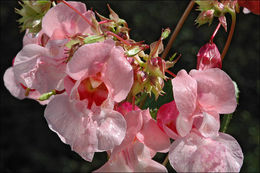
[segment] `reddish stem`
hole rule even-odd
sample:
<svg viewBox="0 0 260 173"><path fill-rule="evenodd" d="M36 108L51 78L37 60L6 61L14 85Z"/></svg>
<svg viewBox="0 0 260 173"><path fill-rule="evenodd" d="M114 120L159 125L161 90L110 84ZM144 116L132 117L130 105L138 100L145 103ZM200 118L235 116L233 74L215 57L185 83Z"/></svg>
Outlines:
<svg viewBox="0 0 260 173"><path fill-rule="evenodd" d="M131 44L116 34L110 31L106 31L107 36L108 35L111 35L115 37L119 40L123 42L125 44L129 46L131 46Z"/></svg>
<svg viewBox="0 0 260 173"><path fill-rule="evenodd" d="M60 91L55 89L55 93L57 94L61 94L65 92L65 89L64 89Z"/></svg>
<svg viewBox="0 0 260 173"><path fill-rule="evenodd" d="M195 3L194 0L191 0L183 14L176 27L172 35L171 36L170 40L167 45L161 57L163 60L166 57L175 39L178 34L184 23L184 22L188 16L193 7Z"/></svg>
<svg viewBox="0 0 260 173"><path fill-rule="evenodd" d="M176 77L176 75L167 69L164 71L166 72L172 76L172 77Z"/></svg>
<svg viewBox="0 0 260 173"><path fill-rule="evenodd" d="M221 25L221 23L219 23L216 28L210 39L210 42L212 45L213 41L213 40Z"/></svg>
<svg viewBox="0 0 260 173"><path fill-rule="evenodd" d="M227 52L231 42L233 35L235 27L236 21L236 16L235 12L232 16L232 22L228 37L225 45L221 55L221 59L223 60Z"/></svg>
<svg viewBox="0 0 260 173"><path fill-rule="evenodd" d="M73 10L78 14L90 25L95 29L96 29L96 28L92 22L91 22L83 15L75 8L68 3L64 0L61 0L62 4L63 3Z"/></svg>
<svg viewBox="0 0 260 173"><path fill-rule="evenodd" d="M104 20L97 23L102 24L103 24L111 22L113 22L113 20Z"/></svg>
<svg viewBox="0 0 260 173"><path fill-rule="evenodd" d="M135 96L133 96L132 101L132 110L135 110Z"/></svg>

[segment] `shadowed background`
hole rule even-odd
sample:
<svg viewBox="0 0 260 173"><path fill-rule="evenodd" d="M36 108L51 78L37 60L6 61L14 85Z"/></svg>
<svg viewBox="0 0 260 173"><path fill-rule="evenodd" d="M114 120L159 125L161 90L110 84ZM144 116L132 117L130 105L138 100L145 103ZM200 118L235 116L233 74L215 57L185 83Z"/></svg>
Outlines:
<svg viewBox="0 0 260 173"><path fill-rule="evenodd" d="M38 171L49 172L89 172L95 170L105 163L107 158L105 153L96 153L92 163L87 162L82 159L65 144L63 144L56 134L50 130L43 116L45 107L32 100L19 100L13 97L4 86L2 78L1 81L1 114L0 119L1 135L0 140L1 144L0 163L1 172L34 172ZM259 71L260 25L259 16L252 14L245 15L241 12L237 17L236 29L231 44L230 48L223 62L223 70L230 75L233 80L237 82L240 92L239 104L227 131L231 135L236 138L242 148L245 157L241 172L259 172L259 100L260 88ZM144 40L148 45L158 39L161 33L161 29L168 27L173 30L189 2L185 1L109 1L110 6L121 18L126 20L131 30L130 34L132 39L139 41ZM182 54L182 57L172 70L176 74L182 67L188 71L196 67L196 55L200 47L204 45L209 39L217 24L216 18L211 26L205 25L199 28L195 26L194 21L199 13L194 8L176 39L170 52L168 57L177 52ZM7 68L11 66L12 60L22 48L22 40L24 33L19 32L17 20L20 16L14 13L14 8L21 8L16 1L1 1L0 13L1 25L1 78ZM101 1L81 1L85 2L88 9L92 7L101 14L108 17L109 12L106 6L107 2ZM152 103L149 98L145 106L150 105L154 108L168 102L172 99L171 85L167 82L164 90L168 94L160 98L157 103ZM223 48L228 34L221 28L214 40L221 52ZM162 162L166 155L160 154L156 156L155 160ZM227 16L228 28L230 27L230 16ZM168 164L167 167L169 171L174 171ZM168 39L163 43L167 44Z"/></svg>

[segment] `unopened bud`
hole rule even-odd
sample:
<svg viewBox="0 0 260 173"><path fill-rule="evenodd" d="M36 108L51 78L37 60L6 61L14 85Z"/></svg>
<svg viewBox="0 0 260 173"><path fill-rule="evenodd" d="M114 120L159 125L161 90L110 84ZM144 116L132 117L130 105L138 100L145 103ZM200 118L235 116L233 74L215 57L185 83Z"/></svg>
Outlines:
<svg viewBox="0 0 260 173"><path fill-rule="evenodd" d="M197 69L199 70L203 70L211 68L220 68L221 70L222 66L221 56L220 54L217 47L214 43L208 43L201 47L197 55Z"/></svg>

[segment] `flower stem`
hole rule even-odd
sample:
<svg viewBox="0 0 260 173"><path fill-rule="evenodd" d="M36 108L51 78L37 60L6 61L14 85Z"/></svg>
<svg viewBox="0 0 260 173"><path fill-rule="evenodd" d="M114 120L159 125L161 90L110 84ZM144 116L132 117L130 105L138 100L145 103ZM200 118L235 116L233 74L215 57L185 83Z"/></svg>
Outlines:
<svg viewBox="0 0 260 173"><path fill-rule="evenodd" d="M165 166L166 166L169 160L169 156L168 153L165 159L162 164Z"/></svg>
<svg viewBox="0 0 260 173"><path fill-rule="evenodd" d="M195 3L194 0L191 0L183 14L176 27L164 51L161 58L163 58L164 59L167 55L175 39L183 25L185 21L193 7Z"/></svg>
<svg viewBox="0 0 260 173"><path fill-rule="evenodd" d="M116 34L110 31L106 31L106 32L107 35L111 35L119 40L125 44L129 46L131 46L131 44Z"/></svg>
<svg viewBox="0 0 260 173"><path fill-rule="evenodd" d="M231 29L230 29L228 37L225 45L221 55L221 59L223 60L227 52L232 39L235 27L236 21L236 14L234 13L230 16L232 16L232 20Z"/></svg>
<svg viewBox="0 0 260 173"><path fill-rule="evenodd" d="M224 115L223 124L222 122L221 132L225 133L227 129L231 119L232 119L232 114L226 114L228 115Z"/></svg>
<svg viewBox="0 0 260 173"><path fill-rule="evenodd" d="M213 41L213 40L221 25L221 23L219 23L216 28L210 39L210 42L212 45Z"/></svg>

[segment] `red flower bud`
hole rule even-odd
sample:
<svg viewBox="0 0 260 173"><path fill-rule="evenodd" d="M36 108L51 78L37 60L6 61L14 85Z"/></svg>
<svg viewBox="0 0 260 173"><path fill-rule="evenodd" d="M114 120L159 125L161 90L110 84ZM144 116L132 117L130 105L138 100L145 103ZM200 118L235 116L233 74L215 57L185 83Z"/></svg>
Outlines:
<svg viewBox="0 0 260 173"><path fill-rule="evenodd" d="M199 70L203 70L211 68L220 68L221 70L222 66L221 56L220 54L217 47L214 43L208 43L201 47L197 55L197 69Z"/></svg>
<svg viewBox="0 0 260 173"><path fill-rule="evenodd" d="M238 2L239 6L244 7L248 9L253 13L259 15L260 15L260 1L258 0L238 0Z"/></svg>

